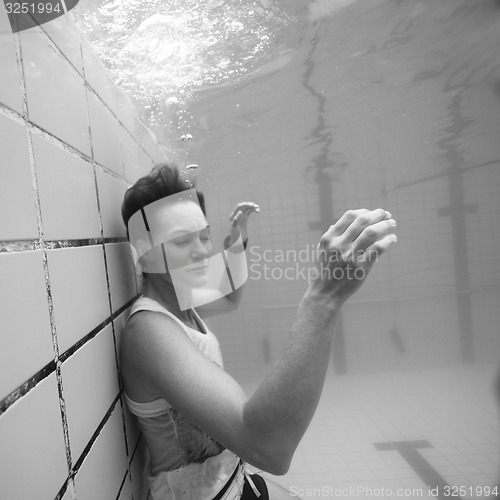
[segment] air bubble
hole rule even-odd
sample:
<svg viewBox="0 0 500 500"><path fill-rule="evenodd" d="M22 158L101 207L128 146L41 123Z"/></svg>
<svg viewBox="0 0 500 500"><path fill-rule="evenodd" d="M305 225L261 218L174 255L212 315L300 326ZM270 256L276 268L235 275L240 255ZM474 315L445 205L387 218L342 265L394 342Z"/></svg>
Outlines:
<svg viewBox="0 0 500 500"><path fill-rule="evenodd" d="M133 2L124 2L113 0L102 0L98 9L82 8L79 22L94 50L110 72L114 81L129 93L141 117L148 123L151 106L185 105L196 88L215 85L238 77L268 60L269 41L290 29L298 22L283 10L276 0L247 1L230 3L223 0L202 3L197 0L137 0Z"/></svg>

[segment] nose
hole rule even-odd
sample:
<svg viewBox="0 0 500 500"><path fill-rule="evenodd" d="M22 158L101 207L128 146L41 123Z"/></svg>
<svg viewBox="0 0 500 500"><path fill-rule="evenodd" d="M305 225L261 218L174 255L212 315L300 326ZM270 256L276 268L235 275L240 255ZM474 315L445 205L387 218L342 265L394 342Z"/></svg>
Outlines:
<svg viewBox="0 0 500 500"><path fill-rule="evenodd" d="M196 238L191 252L191 256L194 261L202 260L210 255L210 245L207 245L206 241L204 241L200 238Z"/></svg>

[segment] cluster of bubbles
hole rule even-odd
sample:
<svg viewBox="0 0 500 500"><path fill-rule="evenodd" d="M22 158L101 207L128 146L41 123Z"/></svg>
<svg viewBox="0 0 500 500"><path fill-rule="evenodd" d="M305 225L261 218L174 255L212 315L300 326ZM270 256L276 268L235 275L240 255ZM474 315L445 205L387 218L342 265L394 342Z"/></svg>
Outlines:
<svg viewBox="0 0 500 500"><path fill-rule="evenodd" d="M253 69L263 60L284 31L295 23L295 19L284 11L286 0L178 0L89 0L81 5L78 21L93 49L109 71L116 84L126 91L143 116L148 125L161 127L169 113L169 107L181 108L196 89L208 87L237 79Z"/></svg>

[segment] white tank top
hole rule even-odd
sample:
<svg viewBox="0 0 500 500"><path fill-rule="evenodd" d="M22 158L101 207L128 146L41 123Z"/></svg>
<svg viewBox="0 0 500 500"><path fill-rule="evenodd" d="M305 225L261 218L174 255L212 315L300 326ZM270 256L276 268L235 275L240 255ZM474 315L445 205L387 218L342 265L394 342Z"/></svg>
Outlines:
<svg viewBox="0 0 500 500"><path fill-rule="evenodd" d="M163 398L143 403L133 401L125 394L126 401L131 412L136 416L145 440L148 452L146 472L153 500L204 500L213 498L226 483L239 465L240 459L201 430L192 425ZM209 359L222 368L222 358L218 341L213 333L207 329L201 319L193 309L195 317L203 333L187 326L159 303L147 297L141 297L133 304L129 317L140 311L153 311L165 314L174 320L203 354ZM244 466L235 481L234 495L223 498L238 498L245 473Z"/></svg>

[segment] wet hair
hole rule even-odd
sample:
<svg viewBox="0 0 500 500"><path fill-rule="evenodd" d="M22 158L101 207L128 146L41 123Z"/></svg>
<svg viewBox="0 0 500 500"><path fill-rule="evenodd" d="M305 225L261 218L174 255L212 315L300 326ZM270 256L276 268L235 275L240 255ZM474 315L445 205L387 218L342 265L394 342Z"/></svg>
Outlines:
<svg viewBox="0 0 500 500"><path fill-rule="evenodd" d="M195 187L191 182L181 175L177 166L164 163L155 165L151 172L147 175L137 180L135 184L126 191L121 209L122 216L124 223L127 228L127 238L128 236L128 222L132 215L149 204L166 197ZM202 192L196 190L197 195L200 206L206 216L205 202L204 197Z"/></svg>

